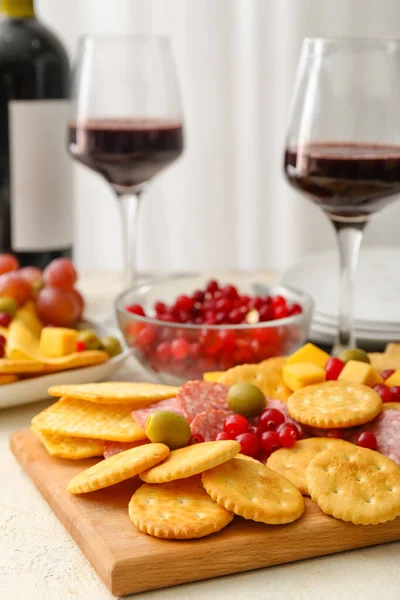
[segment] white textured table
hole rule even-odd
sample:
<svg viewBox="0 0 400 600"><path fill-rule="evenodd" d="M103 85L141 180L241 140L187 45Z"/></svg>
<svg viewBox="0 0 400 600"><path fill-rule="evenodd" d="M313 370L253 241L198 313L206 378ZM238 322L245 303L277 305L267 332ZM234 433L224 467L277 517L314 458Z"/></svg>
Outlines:
<svg viewBox="0 0 400 600"><path fill-rule="evenodd" d="M8 450L8 437L11 432L28 426L33 415L48 405L48 401L0 412L0 600L111 600L112 596L98 578L96 574L49 508ZM386 600L400 600L400 543L396 543L325 557L167 589L135 595L135 600L200 600L212 598L218 600L250 600L264 598L272 600L375 600L380 597ZM107 285L100 285L99 280L91 279L83 287L91 300L92 313L106 314L107 298L118 287L115 279L107 280ZM122 377L127 378L129 371L125 368ZM104 289L109 291L104 297Z"/></svg>

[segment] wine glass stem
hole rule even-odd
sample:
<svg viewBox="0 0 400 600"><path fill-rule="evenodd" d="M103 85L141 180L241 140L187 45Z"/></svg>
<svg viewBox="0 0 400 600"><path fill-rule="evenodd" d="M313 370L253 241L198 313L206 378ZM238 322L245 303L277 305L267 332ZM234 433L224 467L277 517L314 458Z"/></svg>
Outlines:
<svg viewBox="0 0 400 600"><path fill-rule="evenodd" d="M339 316L337 337L333 350L333 354L338 354L342 351L347 349L356 347L355 333L353 315L353 292L354 278L358 262L360 246L361 244L365 222L353 223L333 222L337 235L340 258L340 295Z"/></svg>
<svg viewBox="0 0 400 600"><path fill-rule="evenodd" d="M137 230L138 216L140 201L140 192L133 194L117 194L121 221L122 239L123 258L124 262L123 277L123 284L125 288L135 285L137 278Z"/></svg>

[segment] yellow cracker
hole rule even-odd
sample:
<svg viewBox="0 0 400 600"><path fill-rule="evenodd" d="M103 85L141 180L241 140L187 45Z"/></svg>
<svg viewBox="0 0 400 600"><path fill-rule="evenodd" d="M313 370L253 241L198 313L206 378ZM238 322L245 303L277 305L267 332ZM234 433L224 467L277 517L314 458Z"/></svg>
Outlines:
<svg viewBox="0 0 400 600"><path fill-rule="evenodd" d="M51 387L48 391L49 395L59 397L64 396L96 403L113 404L128 404L135 405L133 409L138 405L142 406L165 399L175 397L179 388L170 386L145 383L123 382L114 382L92 383L77 385L60 385Z"/></svg>
<svg viewBox="0 0 400 600"><path fill-rule="evenodd" d="M386 345L385 352L385 353L400 355L400 343L389 343Z"/></svg>
<svg viewBox="0 0 400 600"><path fill-rule="evenodd" d="M337 381L329 381L324 383L307 386L293 393L288 402L288 410L291 417L303 424L320 428L337 428L350 427L363 424L375 418L382 411L382 402L380 396L372 389L361 384L356 384Z"/></svg>
<svg viewBox="0 0 400 600"><path fill-rule="evenodd" d="M34 417L31 424L41 432L46 434L61 435L115 441L138 441L146 438L144 430L131 418L132 407L116 405L98 405L74 399L63 398Z"/></svg>
<svg viewBox="0 0 400 600"><path fill-rule="evenodd" d="M17 375L11 374L0 374L0 385L5 385L17 381L18 379Z"/></svg>
<svg viewBox="0 0 400 600"><path fill-rule="evenodd" d="M293 522L304 513L304 501L302 496L292 483L282 476L266 467L259 462L234 458L228 462L203 473L202 480L205 489L212 498L227 509L244 518L268 524L281 524Z"/></svg>
<svg viewBox="0 0 400 600"><path fill-rule="evenodd" d="M100 364L106 362L110 357L106 352L99 350L84 350L86 351L72 353L64 356L55 358L41 357L43 364L43 372L48 373Z"/></svg>
<svg viewBox="0 0 400 600"><path fill-rule="evenodd" d="M400 354L396 352L391 352L389 353L369 353L368 355L370 359L371 364L378 372L382 372L383 370L390 369L396 370L400 369Z"/></svg>
<svg viewBox="0 0 400 600"><path fill-rule="evenodd" d="M65 459L74 460L79 460L85 458L102 456L103 452L103 441L94 439L90 439L44 434L34 427L32 425L31 430L42 443L50 455Z"/></svg>
<svg viewBox="0 0 400 600"><path fill-rule="evenodd" d="M386 403L383 403L382 409L385 410L389 409L396 410L400 410L400 402L390 402Z"/></svg>
<svg viewBox="0 0 400 600"><path fill-rule="evenodd" d="M17 360L5 358L0 359L0 374L18 374L39 373L43 373L43 367L42 363L36 361L28 360Z"/></svg>
<svg viewBox="0 0 400 600"><path fill-rule="evenodd" d="M134 477L143 471L159 463L167 457L170 451L166 445L159 443L150 443L129 449L114 455L96 464L75 476L68 484L68 491L73 494L80 494L98 490L113 485L130 478Z"/></svg>
<svg viewBox="0 0 400 600"><path fill-rule="evenodd" d="M157 537L167 539L183 539L200 538L221 530L231 522L234 515L212 500L203 487L199 475L189 478L156 485L144 484L134 494L129 504L129 517L133 524L142 532Z"/></svg>
<svg viewBox="0 0 400 600"><path fill-rule="evenodd" d="M400 515L400 466L390 459L377 452L354 446L350 449L341 450L333 449L323 451L312 460L307 470L307 482L311 497L320 507L323 512L345 521L350 521L355 524L372 525L392 520Z"/></svg>
<svg viewBox="0 0 400 600"><path fill-rule="evenodd" d="M241 448L239 443L233 440L218 441L206 442L189 446L172 451L166 460L162 463L140 474L140 478L147 483L162 483L193 476L227 461L239 453Z"/></svg>
<svg viewBox="0 0 400 600"><path fill-rule="evenodd" d="M277 399L286 402L290 396L291 392L282 380L282 368L277 368L263 367L263 362L258 365L241 365L228 370L220 377L219 382L230 386L240 382L247 382L258 386L267 397Z"/></svg>
<svg viewBox="0 0 400 600"><path fill-rule="evenodd" d="M298 441L292 448L282 448L272 453L267 461L266 466L285 477L304 495L309 495L307 486L306 471L309 464L314 457L320 452L327 449L339 449L353 445L348 442L339 439L329 438L317 437Z"/></svg>
<svg viewBox="0 0 400 600"><path fill-rule="evenodd" d="M285 365L287 361L287 357L281 356L277 357L272 357L265 360L258 364L259 367L262 367L263 370L277 369L281 369Z"/></svg>

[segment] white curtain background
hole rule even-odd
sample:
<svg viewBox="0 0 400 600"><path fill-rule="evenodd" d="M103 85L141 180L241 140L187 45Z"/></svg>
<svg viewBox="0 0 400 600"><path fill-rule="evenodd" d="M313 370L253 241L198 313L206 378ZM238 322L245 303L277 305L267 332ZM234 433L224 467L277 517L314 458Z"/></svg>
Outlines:
<svg viewBox="0 0 400 600"><path fill-rule="evenodd" d="M184 156L155 180L143 199L140 222L139 268L149 270L228 268L285 268L305 253L334 246L334 237L330 224L319 210L288 187L282 173L282 156L291 92L302 40L306 36L400 36L400 0L112 0L37 0L38 15L62 37L73 58L78 36L84 33L164 33L171 37L180 80L185 114L186 148ZM80 268L87 270L111 270L121 268L119 223L115 202L107 183L99 176L77 164L74 168L76 221L76 259ZM367 230L365 244L399 244L400 205L399 201L374 218Z"/></svg>

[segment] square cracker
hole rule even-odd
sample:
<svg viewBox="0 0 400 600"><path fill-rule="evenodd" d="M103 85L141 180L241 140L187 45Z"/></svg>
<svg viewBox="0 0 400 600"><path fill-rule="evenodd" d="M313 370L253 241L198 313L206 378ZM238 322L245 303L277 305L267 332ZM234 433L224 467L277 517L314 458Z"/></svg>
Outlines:
<svg viewBox="0 0 400 600"><path fill-rule="evenodd" d="M48 434L44 434L34 427L30 427L34 434L42 443L49 454L55 457L72 460L77 460L92 457L102 456L104 444L102 440L64 436Z"/></svg>
<svg viewBox="0 0 400 600"><path fill-rule="evenodd" d="M108 404L130 404L133 410L146 405L176 396L178 388L171 386L146 383L141 383L118 381L120 382L112 382L92 383L77 385L60 385L51 387L48 391L49 395L59 397L69 397L95 403Z"/></svg>
<svg viewBox="0 0 400 600"><path fill-rule="evenodd" d="M63 398L34 417L32 421L33 427L42 433L47 434L77 437L126 442L141 440L146 438L144 430L133 420L130 414L134 407L130 405L101 405L69 398Z"/></svg>

